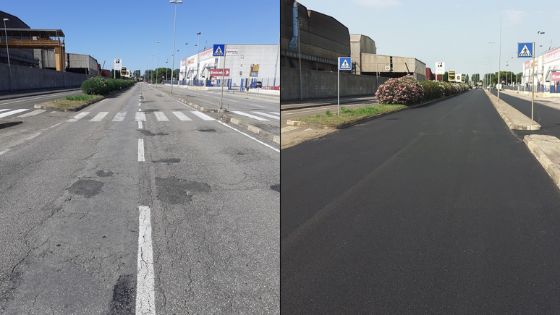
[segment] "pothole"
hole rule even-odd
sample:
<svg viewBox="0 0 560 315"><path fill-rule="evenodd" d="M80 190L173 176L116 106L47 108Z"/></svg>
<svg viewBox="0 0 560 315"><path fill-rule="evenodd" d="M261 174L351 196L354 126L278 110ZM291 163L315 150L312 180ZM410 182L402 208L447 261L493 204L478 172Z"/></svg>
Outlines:
<svg viewBox="0 0 560 315"><path fill-rule="evenodd" d="M110 308L109 315L126 314L134 314L135 308L135 297L136 293L135 286L134 276L130 274L125 275L120 275L116 283L113 288L113 294L112 299L110 303Z"/></svg>
<svg viewBox="0 0 560 315"><path fill-rule="evenodd" d="M72 184L72 185L69 189L69 193L80 195L89 198L99 194L104 183L95 180L85 179L81 179Z"/></svg>
<svg viewBox="0 0 560 315"><path fill-rule="evenodd" d="M270 188L270 189L275 191L280 192L280 184L273 184L275 185L271 185Z"/></svg>
<svg viewBox="0 0 560 315"><path fill-rule="evenodd" d="M174 163L179 163L180 161L180 159L178 158L168 158L164 159L156 160L152 161L154 163L165 163L169 164Z"/></svg>
<svg viewBox="0 0 560 315"><path fill-rule="evenodd" d="M200 129L196 129L200 132L215 132L217 131L213 128L198 128Z"/></svg>
<svg viewBox="0 0 560 315"><path fill-rule="evenodd" d="M142 129L143 130L139 130L143 135L148 136L165 136L170 134L162 132L154 133L148 130Z"/></svg>
<svg viewBox="0 0 560 315"><path fill-rule="evenodd" d="M96 173L97 176L100 177L109 177L113 176L113 172L112 171L98 170Z"/></svg>
<svg viewBox="0 0 560 315"><path fill-rule="evenodd" d="M211 191L210 186L206 183L194 181L189 181L174 177L164 178L156 177L156 183L158 194L158 199L165 203L174 204L183 204L187 202L191 202L195 193L206 193Z"/></svg>

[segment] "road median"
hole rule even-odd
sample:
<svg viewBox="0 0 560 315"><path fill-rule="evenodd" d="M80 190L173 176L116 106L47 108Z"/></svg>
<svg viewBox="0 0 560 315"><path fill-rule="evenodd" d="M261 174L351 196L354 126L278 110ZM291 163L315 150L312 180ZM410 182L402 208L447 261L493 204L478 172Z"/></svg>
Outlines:
<svg viewBox="0 0 560 315"><path fill-rule="evenodd" d="M541 126L536 122L523 114L512 106L508 104L502 99L498 99L497 97L486 90L484 90L486 94L495 108L498 113L502 118L508 127L513 130L540 130Z"/></svg>
<svg viewBox="0 0 560 315"><path fill-rule="evenodd" d="M100 101L104 99L105 97L101 95L94 95L80 94L82 95L68 96L49 101L38 104L35 105L35 108L47 109L47 110L70 111L78 111L92 104Z"/></svg>
<svg viewBox="0 0 560 315"><path fill-rule="evenodd" d="M560 190L560 139L553 136L543 135L526 135L523 140L531 152L539 162Z"/></svg>

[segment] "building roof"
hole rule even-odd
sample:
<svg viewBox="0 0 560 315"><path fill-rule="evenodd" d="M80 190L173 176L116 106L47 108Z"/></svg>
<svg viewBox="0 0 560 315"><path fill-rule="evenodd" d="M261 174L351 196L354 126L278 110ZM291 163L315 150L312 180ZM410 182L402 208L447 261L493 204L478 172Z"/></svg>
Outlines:
<svg viewBox="0 0 560 315"><path fill-rule="evenodd" d="M39 37L43 38L48 37L65 37L64 32L60 29L37 29L15 28L6 28L6 32L8 36L19 37Z"/></svg>

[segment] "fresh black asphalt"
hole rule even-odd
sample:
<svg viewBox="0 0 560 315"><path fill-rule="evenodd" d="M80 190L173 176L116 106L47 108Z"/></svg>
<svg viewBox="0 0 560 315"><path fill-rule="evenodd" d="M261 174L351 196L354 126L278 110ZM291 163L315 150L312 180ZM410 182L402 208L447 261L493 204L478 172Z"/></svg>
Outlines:
<svg viewBox="0 0 560 315"><path fill-rule="evenodd" d="M281 151L281 310L283 314L336 314L359 313L394 314L551 314L560 312L560 192L520 139L508 129L482 91L476 90L429 106L396 113Z"/></svg>
<svg viewBox="0 0 560 315"><path fill-rule="evenodd" d="M560 137L560 110L541 104L537 99L534 103L534 120L538 122L541 126L541 130L537 132L532 131L530 133L534 133L550 135L557 137ZM517 109L530 118L531 116L531 101L517 97L501 93L499 97L510 105ZM524 131L516 133L521 135L529 133ZM496 95L495 90L492 94Z"/></svg>

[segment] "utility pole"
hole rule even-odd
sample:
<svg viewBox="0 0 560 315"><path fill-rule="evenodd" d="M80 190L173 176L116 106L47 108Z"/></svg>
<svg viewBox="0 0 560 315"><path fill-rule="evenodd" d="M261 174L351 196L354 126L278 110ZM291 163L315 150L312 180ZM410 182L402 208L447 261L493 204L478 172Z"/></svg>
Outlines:
<svg viewBox="0 0 560 315"><path fill-rule="evenodd" d="M176 51L176 9L178 4L182 4L184 0L170 0L169 2L173 4L174 4L174 9L173 30L173 55L172 59L171 80L171 94L173 94L173 82L174 72L173 74L174 67L174 63Z"/></svg>

